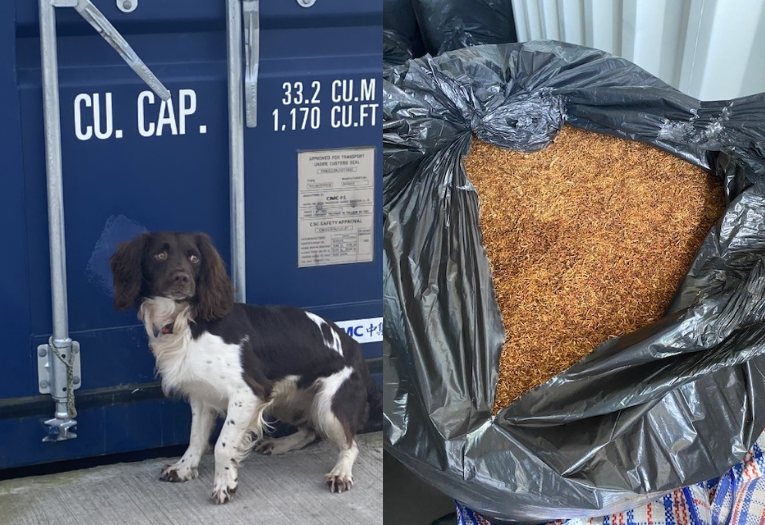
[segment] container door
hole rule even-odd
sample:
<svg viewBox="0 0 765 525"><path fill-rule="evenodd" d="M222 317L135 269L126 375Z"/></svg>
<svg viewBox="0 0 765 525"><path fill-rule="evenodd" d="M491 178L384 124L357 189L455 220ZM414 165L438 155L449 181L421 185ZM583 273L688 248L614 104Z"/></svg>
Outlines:
<svg viewBox="0 0 765 525"><path fill-rule="evenodd" d="M154 362L135 314L113 311L108 258L118 243L144 230L206 231L228 263L230 255L228 125L224 3L195 0L141 2L130 14L121 11L113 0L93 0L170 92L173 100L165 104L128 68L116 52L72 9L57 8L58 48L70 337L81 345L82 386L77 392L77 439L43 444L44 421L53 415L51 397L39 395L36 349L50 337L51 317L44 145L37 3L18 0L0 3L0 139L4 145L0 195L0 217L8 228L6 254L0 266L0 311L7 348L0 393L0 468L174 445L188 442L190 414L186 403L164 399L154 374ZM381 240L373 235L380 230L381 198L380 32L382 3L322 0L305 9L297 1L261 2L258 127L245 130L247 297L249 303L288 304L308 308L336 321L364 340L365 355L378 373L381 353ZM298 203L317 204L299 193L299 158L308 151L330 151L341 156L361 152L371 154L373 203L358 201L364 191L334 191L330 197L349 197L357 210L368 206L373 227L361 256L331 259L330 264L300 265ZM340 236L334 251L352 252L365 239L367 221L349 223L357 240ZM358 180L367 181L365 164ZM359 164L337 166L360 169Z"/></svg>

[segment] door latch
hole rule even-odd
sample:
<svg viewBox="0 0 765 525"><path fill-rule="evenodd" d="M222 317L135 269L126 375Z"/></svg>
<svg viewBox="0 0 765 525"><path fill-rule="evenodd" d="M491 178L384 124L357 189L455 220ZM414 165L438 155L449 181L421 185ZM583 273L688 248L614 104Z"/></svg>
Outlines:
<svg viewBox="0 0 765 525"><path fill-rule="evenodd" d="M38 389L41 394L51 394L56 401L56 417L45 421L48 431L47 435L42 441L62 441L78 437L75 433L77 422L74 418L77 414L74 405L74 390L79 389L82 383L80 360L80 347L79 343L70 339L56 341L51 337L49 343L37 346L38 366ZM62 374L61 366L66 368Z"/></svg>
<svg viewBox="0 0 765 525"><path fill-rule="evenodd" d="M38 389L41 394L50 394L53 381L51 374L51 367L52 369L51 359L58 359L51 351L48 344L42 344L37 347L38 365ZM80 389L82 378L81 374L80 353L80 346L78 342L72 340L71 347L71 356L62 355L62 359L67 360L71 359L70 363L72 364L74 390Z"/></svg>
<svg viewBox="0 0 765 525"><path fill-rule="evenodd" d="M138 75L161 99L166 101L171 98L171 94L149 69L115 28L93 4L90 0L51 0L51 4L55 7L73 7L120 55L125 61Z"/></svg>

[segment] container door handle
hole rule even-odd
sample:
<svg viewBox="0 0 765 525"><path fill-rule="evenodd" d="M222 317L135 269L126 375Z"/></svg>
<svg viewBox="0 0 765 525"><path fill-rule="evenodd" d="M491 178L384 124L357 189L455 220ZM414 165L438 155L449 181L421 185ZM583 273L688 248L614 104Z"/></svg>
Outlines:
<svg viewBox="0 0 765 525"><path fill-rule="evenodd" d="M120 55L125 61L136 73L161 99L166 101L171 98L171 94L139 57L123 37L97 8L88 0L52 0L52 6L57 7L73 7Z"/></svg>
<svg viewBox="0 0 765 525"><path fill-rule="evenodd" d="M259 0L243 0L242 6L244 29L245 67L244 86L246 125L249 129L257 126L257 90L259 61L260 57L259 46L260 29L259 24Z"/></svg>

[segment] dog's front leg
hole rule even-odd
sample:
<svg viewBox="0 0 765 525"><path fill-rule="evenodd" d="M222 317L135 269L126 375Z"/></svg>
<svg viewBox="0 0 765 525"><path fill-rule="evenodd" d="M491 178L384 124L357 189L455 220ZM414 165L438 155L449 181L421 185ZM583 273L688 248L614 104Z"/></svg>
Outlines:
<svg viewBox="0 0 765 525"><path fill-rule="evenodd" d="M199 400L192 398L190 402L192 413L192 421L189 447L179 461L172 465L166 465L161 472L160 481L181 482L195 479L198 474L197 470L200 460L206 449L208 442L217 414L213 409Z"/></svg>
<svg viewBox="0 0 765 525"><path fill-rule="evenodd" d="M215 446L215 478L212 498L215 503L222 504L232 499L238 488L238 472L239 462L247 453L250 449L244 441L245 435L253 420L262 418L264 402L246 386L235 391L229 400L227 415L218 440Z"/></svg>

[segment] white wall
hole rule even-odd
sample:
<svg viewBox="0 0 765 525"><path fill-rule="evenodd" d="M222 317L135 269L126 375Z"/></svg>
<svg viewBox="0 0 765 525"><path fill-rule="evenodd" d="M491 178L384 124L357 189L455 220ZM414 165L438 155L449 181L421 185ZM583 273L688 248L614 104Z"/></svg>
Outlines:
<svg viewBox="0 0 765 525"><path fill-rule="evenodd" d="M727 99L765 92L765 0L512 0L518 41L552 39L594 47L628 59L687 94L703 100Z"/></svg>

